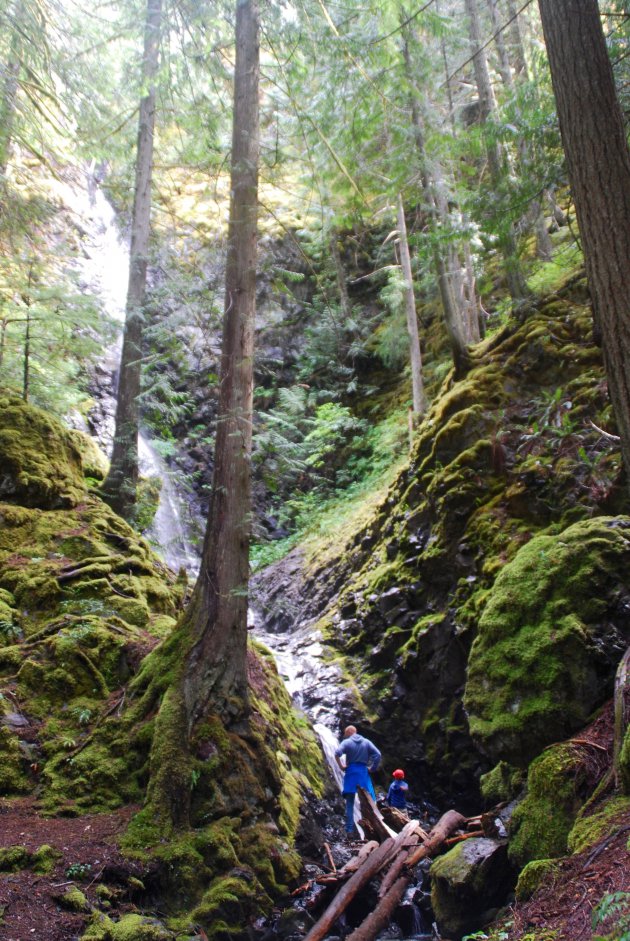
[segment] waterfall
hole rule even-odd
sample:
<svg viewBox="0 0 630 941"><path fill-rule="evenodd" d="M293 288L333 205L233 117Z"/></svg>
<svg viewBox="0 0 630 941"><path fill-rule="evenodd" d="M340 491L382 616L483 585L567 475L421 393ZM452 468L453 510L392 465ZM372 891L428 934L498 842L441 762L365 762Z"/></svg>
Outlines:
<svg viewBox="0 0 630 941"><path fill-rule="evenodd" d="M107 316L119 325L118 335L113 343L105 349L102 361L97 367L97 379L111 389L111 407L102 410L100 429L105 445L111 447L115 428L114 415L116 376L119 369L122 344L122 328L124 324L129 266L129 249L121 237L117 224L115 211L96 181L92 171L86 171L81 184L65 184L64 201L79 219L83 235L83 253L77 263L77 272L83 288L98 297ZM159 478L161 482L160 500L154 520L146 535L167 564L176 571L183 567L193 579L198 575L199 557L192 534L200 528L197 520L191 519L189 503L173 479L173 472L152 444L146 433L140 430L138 443L140 474Z"/></svg>
<svg viewBox="0 0 630 941"><path fill-rule="evenodd" d="M194 520L188 524L184 521L187 508L173 479L173 474L153 446L146 434L140 431L138 445L140 470L143 476L157 477L162 481L158 507L153 522L144 535L155 545L167 564L175 571L183 569L194 579L198 574L200 561L198 552L189 535L194 526Z"/></svg>

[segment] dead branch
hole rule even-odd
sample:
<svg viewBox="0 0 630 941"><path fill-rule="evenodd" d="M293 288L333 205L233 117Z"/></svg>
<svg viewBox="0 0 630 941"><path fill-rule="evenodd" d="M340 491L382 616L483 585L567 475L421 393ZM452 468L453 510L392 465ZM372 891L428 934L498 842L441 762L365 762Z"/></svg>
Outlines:
<svg viewBox="0 0 630 941"><path fill-rule="evenodd" d="M366 790L359 786L357 792L359 799L362 817L362 824L367 832L382 843L386 839L396 836L396 832L386 824L381 813L374 800Z"/></svg>
<svg viewBox="0 0 630 941"><path fill-rule="evenodd" d="M324 842L323 846L326 852L332 871L334 872L338 871L332 855L329 844L326 842Z"/></svg>

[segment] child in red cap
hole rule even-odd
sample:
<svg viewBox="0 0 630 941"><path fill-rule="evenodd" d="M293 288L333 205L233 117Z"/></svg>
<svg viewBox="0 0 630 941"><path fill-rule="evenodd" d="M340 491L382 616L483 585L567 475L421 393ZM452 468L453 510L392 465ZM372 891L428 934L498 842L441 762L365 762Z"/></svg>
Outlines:
<svg viewBox="0 0 630 941"><path fill-rule="evenodd" d="M403 810L406 810L406 794L408 790L408 786L404 779L405 775L403 769L397 769L392 773L393 780L389 788L387 796L387 801L390 806Z"/></svg>

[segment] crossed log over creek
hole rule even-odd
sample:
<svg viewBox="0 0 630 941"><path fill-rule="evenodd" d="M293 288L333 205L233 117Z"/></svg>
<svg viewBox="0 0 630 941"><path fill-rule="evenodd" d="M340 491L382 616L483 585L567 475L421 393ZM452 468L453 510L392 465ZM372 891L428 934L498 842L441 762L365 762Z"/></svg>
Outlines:
<svg viewBox="0 0 630 941"><path fill-rule="evenodd" d="M321 941L329 932L333 925L359 891L378 874L382 873L377 903L373 910L345 941L372 941L391 919L413 877L413 869L423 859L433 856L443 845L473 836L490 835L494 815L489 814L474 818L466 818L453 809L446 812L428 834L416 820L409 821L402 815L393 815L389 820L396 825L405 822L398 834L387 825L371 797L363 789L358 788L364 826L368 832L376 838L362 845L357 855L340 870L317 878L318 884L340 884L341 887L323 914L305 937L304 941ZM472 826L476 829L452 840L448 840L454 832Z"/></svg>

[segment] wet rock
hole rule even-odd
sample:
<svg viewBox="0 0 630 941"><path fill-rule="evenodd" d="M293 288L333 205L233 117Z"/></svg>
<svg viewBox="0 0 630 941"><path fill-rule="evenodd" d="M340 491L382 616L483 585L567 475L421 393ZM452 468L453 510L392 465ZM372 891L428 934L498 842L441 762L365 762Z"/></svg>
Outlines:
<svg viewBox="0 0 630 941"><path fill-rule="evenodd" d="M307 912L302 909L296 908L292 908L284 912L280 918L276 927L276 937L282 941L302 938L306 935L315 922L312 916Z"/></svg>
<svg viewBox="0 0 630 941"><path fill-rule="evenodd" d="M467 840L458 844L446 854L434 861L431 867L431 898L436 921L440 932L446 937L458 937L476 930L483 924L483 915L488 909L501 905L514 883L514 876L508 861L506 843L485 838Z"/></svg>
<svg viewBox="0 0 630 941"><path fill-rule="evenodd" d="M13 712L5 715L2 719L3 724L13 731L30 726L30 721L20 713Z"/></svg>

